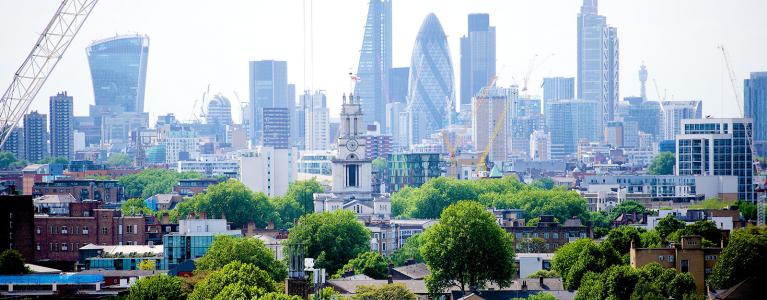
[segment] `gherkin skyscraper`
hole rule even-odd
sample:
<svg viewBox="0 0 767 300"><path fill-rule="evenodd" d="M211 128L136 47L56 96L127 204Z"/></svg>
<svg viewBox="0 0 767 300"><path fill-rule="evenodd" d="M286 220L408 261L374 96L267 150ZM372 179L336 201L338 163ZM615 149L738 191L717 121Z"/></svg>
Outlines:
<svg viewBox="0 0 767 300"><path fill-rule="evenodd" d="M408 140L411 145L420 143L423 138L448 126L449 116L454 112L454 74L447 39L443 29L437 17L432 13L425 18L418 33L413 50L411 60L408 94L408 102L406 110L409 125Z"/></svg>
<svg viewBox="0 0 767 300"><path fill-rule="evenodd" d="M370 0L368 13L358 67L357 75L361 80L356 84L354 94L360 96L365 123L370 124L377 121L382 129L386 128L385 120L386 112L386 104L389 100L388 89L388 74L392 66L392 5L391 0Z"/></svg>

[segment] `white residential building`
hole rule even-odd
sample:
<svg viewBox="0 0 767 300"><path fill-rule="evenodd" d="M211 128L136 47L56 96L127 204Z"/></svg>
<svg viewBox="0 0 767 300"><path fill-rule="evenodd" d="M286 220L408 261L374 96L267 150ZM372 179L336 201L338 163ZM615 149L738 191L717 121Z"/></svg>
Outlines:
<svg viewBox="0 0 767 300"><path fill-rule="evenodd" d="M257 147L256 149L250 150L244 150L239 153L239 167L240 181L253 191L258 192L262 192L270 197L277 196L283 196L287 191L289 184L297 179L297 166L298 152L296 148L284 149L275 149L271 147Z"/></svg>
<svg viewBox="0 0 767 300"><path fill-rule="evenodd" d="M551 160L551 146L550 148L551 135L541 130L535 130L530 136L530 159L538 161L539 160Z"/></svg>
<svg viewBox="0 0 767 300"><path fill-rule="evenodd" d="M305 150L328 150L330 145L330 120L329 111L326 104L326 97L321 91L317 91L313 94L308 94L308 92L301 96L301 102L304 107L305 145Z"/></svg>
<svg viewBox="0 0 767 300"><path fill-rule="evenodd" d="M204 155L193 161L177 161L177 172L195 172L207 177L224 176L231 178L237 178L239 173L239 161L233 159L215 155Z"/></svg>

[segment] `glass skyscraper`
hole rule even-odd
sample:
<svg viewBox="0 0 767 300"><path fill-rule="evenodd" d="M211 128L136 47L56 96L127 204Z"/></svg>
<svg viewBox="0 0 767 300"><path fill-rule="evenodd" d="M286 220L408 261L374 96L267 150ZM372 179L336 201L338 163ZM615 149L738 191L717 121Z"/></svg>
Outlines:
<svg viewBox="0 0 767 300"><path fill-rule="evenodd" d="M596 101L601 105L602 116L599 121L600 128L606 122L614 119L619 99L619 81L618 74L619 56L617 29L607 25L606 17L598 14L598 0L584 0L578 17L577 30L577 99Z"/></svg>
<svg viewBox="0 0 767 300"><path fill-rule="evenodd" d="M295 99L290 100L288 96L287 61L262 60L249 62L249 77L250 107L252 115L251 139L254 145L262 144L263 128L263 108L274 107L291 108L295 107Z"/></svg>
<svg viewBox="0 0 767 300"><path fill-rule="evenodd" d="M355 86L354 95L360 96L366 125L378 122L380 128L386 128L386 103L392 99L389 94L388 81L389 73L392 67L392 5L391 0L370 0L368 13L360 55L357 74L361 79Z"/></svg>
<svg viewBox="0 0 767 300"><path fill-rule="evenodd" d="M461 59L460 81L461 88L460 93L460 104L463 105L471 104L472 99L482 88L487 86L492 76L496 75L496 34L494 26L489 26L489 14L482 13L468 15L468 35L461 37L460 42Z"/></svg>
<svg viewBox="0 0 767 300"><path fill-rule="evenodd" d="M601 141L601 134L602 127L599 126L598 121L600 117L600 110L599 103L595 101L585 100L550 100L545 103L546 107L545 109L548 113L545 117L548 131L551 135L551 154L552 158L563 158L576 152L579 141L584 140L590 142L597 141Z"/></svg>
<svg viewBox="0 0 767 300"><path fill-rule="evenodd" d="M757 155L764 157L767 156L767 72L752 72L750 78L744 81L744 112L745 116L753 120L754 131L753 140Z"/></svg>
<svg viewBox="0 0 767 300"><path fill-rule="evenodd" d="M543 79L543 100L550 100L575 99L575 86L575 78L571 77L547 77Z"/></svg>
<svg viewBox="0 0 767 300"><path fill-rule="evenodd" d="M92 78L96 106L101 108L96 111L127 112L144 112L144 100L149 39L147 35L122 35L94 42L86 49Z"/></svg>
<svg viewBox="0 0 767 300"><path fill-rule="evenodd" d="M436 15L432 13L427 16L423 22L416 39L411 59L407 112L409 129L408 138L410 144L420 143L423 138L447 126L449 118L454 112L454 75L446 36Z"/></svg>

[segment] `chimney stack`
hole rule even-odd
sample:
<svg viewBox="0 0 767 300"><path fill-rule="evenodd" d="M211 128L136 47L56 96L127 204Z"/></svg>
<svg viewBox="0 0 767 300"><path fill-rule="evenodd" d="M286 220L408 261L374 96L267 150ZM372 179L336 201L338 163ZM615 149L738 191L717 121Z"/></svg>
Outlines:
<svg viewBox="0 0 767 300"><path fill-rule="evenodd" d="M202 220L206 219L207 215L206 212L202 211L204 212L200 212L200 219L204 219Z"/></svg>

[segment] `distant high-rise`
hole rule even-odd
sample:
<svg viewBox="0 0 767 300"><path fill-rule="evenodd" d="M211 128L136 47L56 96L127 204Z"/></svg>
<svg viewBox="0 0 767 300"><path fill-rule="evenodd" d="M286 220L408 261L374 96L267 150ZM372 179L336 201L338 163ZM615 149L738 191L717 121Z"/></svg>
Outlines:
<svg viewBox="0 0 767 300"><path fill-rule="evenodd" d="M290 111L288 108L280 107L274 108L263 108L263 120L262 122L264 130L263 142L263 146L270 147L277 149L288 149L290 146Z"/></svg>
<svg viewBox="0 0 767 300"><path fill-rule="evenodd" d="M674 140L677 134L681 133L681 124L683 119L698 119L702 118L702 101L698 100L694 100L690 101L661 101L661 121L664 140Z"/></svg>
<svg viewBox="0 0 767 300"><path fill-rule="evenodd" d="M12 153L17 160L25 159L24 142L24 132L23 128L19 127L14 127L2 148L2 150Z"/></svg>
<svg viewBox="0 0 767 300"><path fill-rule="evenodd" d="M386 122L387 126L386 131L392 136L392 140L395 148L398 149L402 146L407 146L407 141L402 140L402 134L401 136L402 126L403 126L400 122L400 114L404 111L405 107L405 103L401 102L393 102L387 104L387 118Z"/></svg>
<svg viewBox="0 0 767 300"><path fill-rule="evenodd" d="M390 99L388 93L389 77L388 73L392 67L392 0L370 0L368 13L360 55L357 74L361 79L355 86L354 94L360 97L366 125L377 121L381 127L385 127L385 112L386 104Z"/></svg>
<svg viewBox="0 0 767 300"><path fill-rule="evenodd" d="M328 150L330 141L329 114L326 95L320 91L316 91L313 95L306 91L302 97L301 102L304 107L304 118L305 150Z"/></svg>
<svg viewBox="0 0 767 300"><path fill-rule="evenodd" d="M645 65L643 63L640 67L639 75L640 85L641 86L640 91L640 97L641 97L643 101L647 101L646 90L646 83L648 76L648 72Z"/></svg>
<svg viewBox="0 0 767 300"><path fill-rule="evenodd" d="M535 130L530 136L530 148L529 155L531 160L547 160L551 159L551 151L550 146L551 134L547 133L542 130Z"/></svg>
<svg viewBox="0 0 767 300"><path fill-rule="evenodd" d="M95 99L95 106L100 107L97 111L128 112L144 112L144 100L149 41L148 35L138 35L117 36L92 43L86 50L91 73Z"/></svg>
<svg viewBox="0 0 767 300"><path fill-rule="evenodd" d="M548 77L543 79L543 100L550 100L575 99L575 77Z"/></svg>
<svg viewBox="0 0 767 300"><path fill-rule="evenodd" d="M221 94L217 94L208 102L206 115L205 116L207 124L228 125L232 125L231 103L229 99Z"/></svg>
<svg viewBox="0 0 767 300"><path fill-rule="evenodd" d="M47 117L45 114L41 114L36 111L32 111L24 116L23 125L24 123L25 159L34 162L41 160L48 157L47 136L48 136L47 129Z"/></svg>
<svg viewBox="0 0 767 300"><path fill-rule="evenodd" d="M619 55L617 29L607 25L606 17L598 14L597 0L584 0L578 17L577 38L577 99L596 101L601 105L601 117L598 124L600 128L608 121L613 120L615 111L619 102L619 80L618 75Z"/></svg>
<svg viewBox="0 0 767 300"><path fill-rule="evenodd" d="M468 34L460 38L461 66L460 73L460 104L463 105L471 104L473 98L482 88L487 86L492 77L496 75L496 34L495 27L489 25L489 14L483 13L468 15Z"/></svg>
<svg viewBox="0 0 767 300"><path fill-rule="evenodd" d="M389 74L389 91L390 103L395 102L407 103L408 87L409 71L409 67L399 67L397 68L392 68ZM388 122L386 125L389 126Z"/></svg>
<svg viewBox="0 0 767 300"><path fill-rule="evenodd" d="M73 97L64 92L51 97L50 98L50 138L51 156L56 157L62 157L72 160L74 157L74 146L73 141L74 137L73 130Z"/></svg>
<svg viewBox="0 0 767 300"><path fill-rule="evenodd" d="M551 154L552 158L562 158L576 152L579 141L584 140L591 142L601 140L602 134L598 121L600 117L600 111L599 103L595 101L569 99L571 100L551 100L546 103L548 115L545 116L547 129L551 136L550 142Z"/></svg>
<svg viewBox="0 0 767 300"><path fill-rule="evenodd" d="M753 154L747 138L749 134L753 133L751 119L745 118L709 118L705 119L686 119L681 121L681 132L676 137L676 158L675 175L738 176L738 200L755 201L753 179L754 171L752 159Z"/></svg>
<svg viewBox="0 0 767 300"><path fill-rule="evenodd" d="M501 163L506 161L508 152L507 137L507 132L508 128L505 110L508 110L509 102L513 101L512 95L516 92L511 89L492 87L485 87L472 101L471 121L472 123L472 136L474 145L476 151L481 152L488 150L488 160L497 163Z"/></svg>
<svg viewBox="0 0 767 300"><path fill-rule="evenodd" d="M423 138L447 126L450 117L454 111L454 73L446 36L436 15L432 13L425 18L417 36L411 59L407 112L409 133L408 140L410 144L420 143Z"/></svg>
<svg viewBox="0 0 767 300"><path fill-rule="evenodd" d="M262 109L268 107L282 107L287 108L295 105L289 103L288 98L287 62L283 61L265 60L249 62L249 77L250 107L252 116L251 133L251 139L254 145L262 143L263 127Z"/></svg>
<svg viewBox="0 0 767 300"><path fill-rule="evenodd" d="M754 133L752 137L757 155L764 157L767 156L767 72L752 72L750 78L744 81L744 112L745 116L753 120Z"/></svg>

